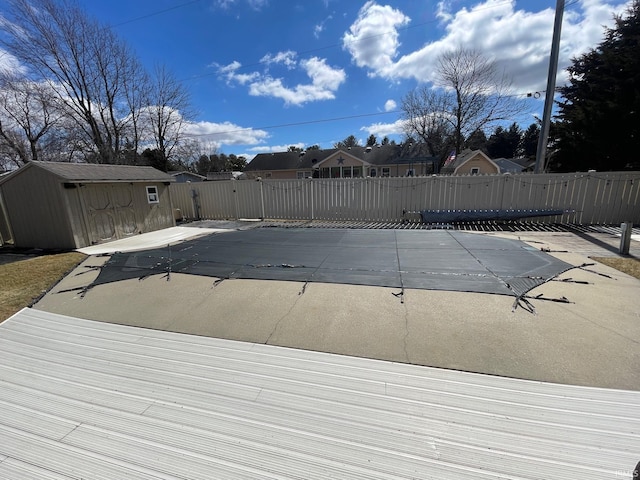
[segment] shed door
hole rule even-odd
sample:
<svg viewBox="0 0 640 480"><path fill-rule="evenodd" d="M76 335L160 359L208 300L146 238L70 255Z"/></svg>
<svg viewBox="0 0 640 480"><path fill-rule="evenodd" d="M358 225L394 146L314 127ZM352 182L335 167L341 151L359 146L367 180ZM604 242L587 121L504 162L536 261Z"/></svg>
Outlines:
<svg viewBox="0 0 640 480"><path fill-rule="evenodd" d="M133 203L133 187L129 184L113 184L109 185L86 185L83 189L84 202L86 206L89 231L91 243L97 243L121 238L135 234L138 230Z"/></svg>

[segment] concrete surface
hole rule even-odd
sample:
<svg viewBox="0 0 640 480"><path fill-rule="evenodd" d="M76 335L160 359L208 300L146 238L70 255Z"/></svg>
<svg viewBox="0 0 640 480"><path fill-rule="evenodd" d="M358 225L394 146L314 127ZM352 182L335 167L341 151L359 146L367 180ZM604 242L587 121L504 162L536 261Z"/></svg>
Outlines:
<svg viewBox="0 0 640 480"><path fill-rule="evenodd" d="M397 296L399 289L376 287L312 283L305 286L296 282L247 280L227 280L217 283L211 278L172 273L169 279L157 275L143 280L130 280L94 287L82 297L79 291L58 292L88 285L98 274L90 267L102 264L106 258L92 256L42 298L33 308L76 317L171 331L469 371L512 377L571 384L640 390L640 281L601 264L589 267L593 272L575 269L558 277L589 283L548 282L530 293L551 299L567 298L570 304L532 299L535 315L522 308L513 309L514 298L508 296L440 291L405 290L404 298ZM572 234L535 232L522 234L500 233L494 234L525 240L532 246L551 250L551 254L574 265L592 262L585 255L571 251Z"/></svg>

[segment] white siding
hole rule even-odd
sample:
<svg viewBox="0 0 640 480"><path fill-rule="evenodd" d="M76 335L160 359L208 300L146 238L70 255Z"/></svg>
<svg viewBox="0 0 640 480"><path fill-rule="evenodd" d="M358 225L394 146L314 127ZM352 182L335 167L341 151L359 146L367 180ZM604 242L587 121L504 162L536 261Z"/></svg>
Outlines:
<svg viewBox="0 0 640 480"><path fill-rule="evenodd" d="M519 380L158 331L84 320L26 309L0 325L0 478L169 479L305 478L378 479L405 478L432 479L628 479L640 453L640 392L590 388Z"/></svg>

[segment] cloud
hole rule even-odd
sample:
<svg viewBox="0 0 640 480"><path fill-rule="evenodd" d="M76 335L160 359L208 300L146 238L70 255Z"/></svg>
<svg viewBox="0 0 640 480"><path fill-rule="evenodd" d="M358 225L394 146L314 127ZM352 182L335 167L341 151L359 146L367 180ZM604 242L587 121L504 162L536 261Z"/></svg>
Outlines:
<svg viewBox="0 0 640 480"><path fill-rule="evenodd" d="M374 135L379 138L387 137L393 135L402 135L405 130L405 120L400 119L392 123L376 123L366 126L361 127L360 130L365 132L369 135Z"/></svg>
<svg viewBox="0 0 640 480"><path fill-rule="evenodd" d="M297 64L296 57L297 56L296 52L290 50L285 52L280 52L275 55L267 54L263 56L260 62L266 65L277 64L283 64L289 69L295 68Z"/></svg>
<svg viewBox="0 0 640 480"><path fill-rule="evenodd" d="M232 7L238 3L238 0L214 0L213 6L224 10L228 10ZM261 10L269 4L268 0L246 0L247 5L254 10L259 11Z"/></svg>
<svg viewBox="0 0 640 480"><path fill-rule="evenodd" d="M238 73L238 70L242 68L242 63L235 61L225 66L221 66L215 63L211 65L217 68L220 75L227 80L227 84L231 84L235 82L241 85L244 85L254 80L260 76L257 72L248 73L246 74Z"/></svg>
<svg viewBox="0 0 640 480"><path fill-rule="evenodd" d="M260 153L280 152L284 152L288 151L290 146L293 146L301 149L305 149L305 143L300 142L298 143L291 143L283 145L264 145L253 147L247 150L255 154Z"/></svg>
<svg viewBox="0 0 640 480"><path fill-rule="evenodd" d="M325 27L325 23L333 19L333 15L329 15L329 16L319 23L314 26L314 30L313 31L315 38L319 38L321 33L324 31Z"/></svg>
<svg viewBox="0 0 640 480"><path fill-rule="evenodd" d="M486 0L471 7L453 11L453 2L442 1L437 4L436 15L445 31L444 36L412 52L407 52L399 56L400 33L397 29L410 21L403 13L388 6L381 6L372 1L367 2L360 11L357 18L343 38L343 45L350 53L355 64L368 70L368 76L384 78L393 81L412 79L422 82L433 81L437 59L440 54L461 46L477 49L495 59L499 68L504 70L513 80L513 90L520 93L545 89L555 10L550 8L534 12L517 9L515 0ZM622 13L632 0L579 0L564 17L559 65L559 78L564 79L567 75L561 71L571 63L571 59L595 47L603 38L604 26L613 27L613 15Z"/></svg>
<svg viewBox="0 0 640 480"><path fill-rule="evenodd" d="M267 131L250 128L244 128L229 122L217 123L205 121L191 122L185 125L184 130L187 136L193 137L202 142L210 142L219 147L222 145L250 145L260 143L270 136Z"/></svg>
<svg viewBox="0 0 640 480"><path fill-rule="evenodd" d="M248 85L250 96L262 96L283 99L286 105L301 105L309 102L334 99L335 93L346 78L345 70L328 66L325 60L317 57L301 60L295 64L296 52L288 51L273 55L268 54L263 59L268 66L282 64L291 70L297 67L306 73L311 82L304 84L298 84L292 87L286 86L282 78L277 78L265 73L253 72L246 74L237 73L241 66L239 62L235 61L225 66L218 66L218 71L229 83L236 82L242 85Z"/></svg>
<svg viewBox="0 0 640 480"><path fill-rule="evenodd" d="M27 69L20 62L20 61L8 52L0 48L0 73L7 73L13 75L17 77L19 76L26 75Z"/></svg>
<svg viewBox="0 0 640 480"><path fill-rule="evenodd" d="M343 47L351 54L353 62L358 66L370 69L370 76L380 76L389 78L393 76L394 60L397 54L397 50L400 45L397 28L405 25L411 20L400 11L389 6L381 6L373 1L368 1L360 10L357 18L343 38Z"/></svg>
<svg viewBox="0 0 640 480"><path fill-rule="evenodd" d="M387 112L395 110L397 108L397 104L394 100L390 99L386 101L384 105L384 110Z"/></svg>

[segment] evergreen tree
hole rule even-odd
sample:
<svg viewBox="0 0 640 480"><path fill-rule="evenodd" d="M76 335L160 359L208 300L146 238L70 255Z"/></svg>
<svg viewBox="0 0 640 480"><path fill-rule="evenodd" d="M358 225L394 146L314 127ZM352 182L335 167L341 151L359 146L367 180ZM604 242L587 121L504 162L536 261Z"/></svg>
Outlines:
<svg viewBox="0 0 640 480"><path fill-rule="evenodd" d="M488 155L492 158L514 158L518 156L519 147L521 142L521 131L518 125L514 122L506 131L503 127L498 126L488 140L486 146Z"/></svg>
<svg viewBox="0 0 640 480"><path fill-rule="evenodd" d="M594 49L574 59L568 69L570 76L569 84L560 90L564 98L561 102L553 140L557 149L549 165L549 170L570 171L593 169L600 170L618 170L640 168L638 153L640 149L640 54L640 0L635 0L624 16L616 17L614 28L606 30L604 40Z"/></svg>
<svg viewBox="0 0 640 480"><path fill-rule="evenodd" d="M345 148L360 146L359 142L355 136L354 135L350 135L342 141L338 142L334 144L334 148L341 149L339 148L347 149Z"/></svg>
<svg viewBox="0 0 640 480"><path fill-rule="evenodd" d="M488 140L484 131L480 130L476 130L466 139L465 144L465 148L472 150L480 150L487 154L487 142Z"/></svg>
<svg viewBox="0 0 640 480"><path fill-rule="evenodd" d="M521 155L526 158L535 159L537 151L537 145L540 134L540 127L537 123L532 123L522 135L521 146Z"/></svg>

